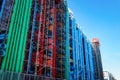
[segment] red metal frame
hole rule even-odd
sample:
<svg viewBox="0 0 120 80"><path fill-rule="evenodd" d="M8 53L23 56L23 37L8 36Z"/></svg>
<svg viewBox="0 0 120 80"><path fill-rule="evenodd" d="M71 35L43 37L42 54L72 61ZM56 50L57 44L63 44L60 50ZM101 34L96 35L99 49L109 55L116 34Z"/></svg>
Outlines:
<svg viewBox="0 0 120 80"><path fill-rule="evenodd" d="M38 75L42 75L43 61L44 47L45 42L44 41L44 27L45 21L44 23L45 19L46 7L45 3L46 5L46 0L41 0L42 2L38 4L41 4L42 3L41 7L42 5L44 8L44 12L43 12L41 16L40 14L40 18L42 19L40 19L42 23L42 26L40 23L41 28L40 31L41 29L40 34L40 42L39 47L40 45L40 50L38 51L40 51L38 56L38 60L37 60L39 63L38 71Z"/></svg>

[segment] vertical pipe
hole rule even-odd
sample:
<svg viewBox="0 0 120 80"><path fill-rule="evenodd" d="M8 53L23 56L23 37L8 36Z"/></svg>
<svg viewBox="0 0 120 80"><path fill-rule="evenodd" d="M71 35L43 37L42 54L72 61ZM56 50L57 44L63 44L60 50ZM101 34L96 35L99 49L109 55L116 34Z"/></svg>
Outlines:
<svg viewBox="0 0 120 80"><path fill-rule="evenodd" d="M29 16L30 12L29 12L31 7L30 5L32 0L29 0L25 1L26 3L25 7L24 5L24 2L23 1L21 2L18 1L20 0L16 0L13 13L12 15L11 24L10 22L10 27L8 35L7 46L6 53L7 51L8 57L9 59L6 58L7 63L7 65L6 70L9 65L10 62L9 72L10 71L21 72L22 70L21 63L24 63L22 62L24 57L23 53L24 55L24 50L25 46L23 46L26 41L26 38L25 38L27 34L26 31L27 33L28 28ZM21 13L21 11L23 8L22 9L23 5L25 8L25 11L23 12ZM3 62L3 67L2 67L4 71L5 63L6 63L4 60ZM20 9L20 13L18 14L18 10ZM15 46L17 45L14 43L16 42L19 46ZM24 15L24 19L23 17L22 19L23 15L24 12L25 17ZM16 13L19 15L19 16L16 16ZM20 19L20 16L22 16L22 17ZM13 43L14 39L15 38L15 42L14 41ZM11 66L12 64L13 62L13 66ZM17 57L17 58L15 57L16 55ZM23 25L22 23L23 20ZM13 29L14 27L14 31ZM19 27L19 31L18 29ZM12 43L11 41L12 39ZM15 31L16 30L18 31ZM20 35L22 36L19 36Z"/></svg>
<svg viewBox="0 0 120 80"><path fill-rule="evenodd" d="M24 64L20 64L23 63L24 55L25 45L26 41L26 37L27 33L25 33L29 30L28 29L29 24L28 26L30 17L30 12L32 0L27 0L26 3L25 13L24 11L25 15L25 17L23 19L23 25L22 23L23 26L21 30L21 37L19 46L18 50L18 54L19 58L18 56L16 65L17 66L15 70L17 72L22 72L22 67L20 66Z"/></svg>
<svg viewBox="0 0 120 80"><path fill-rule="evenodd" d="M32 4L32 0L27 0L30 1L26 3L30 4L28 6L28 8L26 8L26 11L28 10L29 11L25 13L28 15L27 16L27 18L26 22L27 20L26 25L27 27L24 28L25 31L24 36L25 34L24 38L25 42L24 40L22 47L24 49L20 52L24 54L21 55L21 61L19 67L19 71L22 72L23 63L24 59L24 55L26 44L26 40L28 29L30 19L30 15ZM27 13L28 13L30 14L27 14Z"/></svg>
<svg viewBox="0 0 120 80"><path fill-rule="evenodd" d="M27 69L28 73L31 73L32 72L31 69L32 58L33 48L34 35L35 29L36 19L37 11L37 7L38 5L37 0L33 1L35 2L34 11L33 17L32 28L30 41L30 45L28 59L28 68Z"/></svg>
<svg viewBox="0 0 120 80"><path fill-rule="evenodd" d="M2 4L1 5L0 16L0 22L1 20L1 19L4 9L6 1L7 0L3 0Z"/></svg>
<svg viewBox="0 0 120 80"><path fill-rule="evenodd" d="M65 28L66 36L65 34L66 38L65 45L66 45L65 50L66 48L66 52L65 55L66 53L65 57L66 55L65 66L65 71L66 69L65 74L65 78L68 80L70 79L70 75L69 74L70 70L69 59L70 55L69 48L69 15L68 10L67 1L64 2L66 6L65 13L65 17L66 21L65 24Z"/></svg>
<svg viewBox="0 0 120 80"><path fill-rule="evenodd" d="M41 0L41 4L40 7L42 9L41 11L43 11L41 15L41 12L39 14L40 15L40 19L39 19L42 22L39 24L39 31L38 31L38 45L37 45L37 55L36 55L36 60L37 60L36 63L37 64L37 61L39 62L39 68L37 72L37 69L36 70L35 73L38 73L38 75L42 75L42 70L43 70L43 53L44 53L44 27L45 27L45 13L46 13L46 1L43 0ZM41 46L39 50L39 46ZM41 25L41 24L43 24ZM37 57L38 56L38 57ZM36 67L37 68L37 67Z"/></svg>
<svg viewBox="0 0 120 80"><path fill-rule="evenodd" d="M52 77L55 78L56 73L55 75L56 69L56 8L54 4L54 40L53 45L54 43L53 48L53 60L52 73Z"/></svg>
<svg viewBox="0 0 120 80"><path fill-rule="evenodd" d="M21 32L22 26L19 25L23 24L24 13L23 12L25 11L26 5L25 7L25 2L21 0L20 4L22 5L19 5L23 7L20 7L18 6L20 10L18 12L17 20L16 21L16 25L14 26L16 31L15 32L14 34L16 34L12 37L14 37L13 42L14 43L11 43L13 47L12 46L11 51L13 54L13 62L10 62L11 66L9 69L9 70L12 69L12 71L15 71L15 67L19 67L16 65L16 61L19 56L20 56L17 51L19 51L16 49L19 49L19 44L21 37ZM19 62L18 61L18 63L19 63Z"/></svg>
<svg viewBox="0 0 120 80"><path fill-rule="evenodd" d="M6 55L3 60L2 64L2 68L1 66L2 70L8 70L8 66L10 59L9 61L10 57L10 56L12 53L11 54L7 52L10 51L9 45L10 47L10 42L13 42L11 40L12 34L11 36L12 32L16 32L15 31L13 27L12 29L13 24L14 22L15 24L14 19L16 20L16 15L14 14L18 11L16 10L18 1L16 0L15 4L14 5L13 12L11 20L11 24L10 25L7 39L6 50ZM14 31L12 31L12 30L13 30Z"/></svg>

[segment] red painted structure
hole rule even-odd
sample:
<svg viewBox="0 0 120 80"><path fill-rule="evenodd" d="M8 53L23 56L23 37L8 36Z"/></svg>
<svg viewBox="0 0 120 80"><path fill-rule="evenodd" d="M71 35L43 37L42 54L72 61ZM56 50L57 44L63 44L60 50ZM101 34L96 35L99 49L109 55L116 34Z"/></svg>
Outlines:
<svg viewBox="0 0 120 80"><path fill-rule="evenodd" d="M36 4L38 6L35 8L32 8L31 15L31 20L33 20L29 22L33 23L34 20L33 19L33 12L35 12L35 10L37 10L35 22L35 27L36 27L34 31L32 33L31 28L31 26L28 32L27 42L26 44L25 61L29 60L28 59L27 55L30 55L28 50L29 50L31 35L32 34L34 34L33 44L31 45L33 45L32 54L31 66L31 70L32 72L30 73L36 74L41 76L45 76L55 78L56 76L56 16L57 10L56 6L61 2L61 0L34 0L33 3L33 7L35 7ZM23 71L28 69L25 69L28 67L27 64L29 62L24 62L24 66ZM25 72L25 73L29 73L27 72L29 71ZM34 2L36 1L36 3Z"/></svg>

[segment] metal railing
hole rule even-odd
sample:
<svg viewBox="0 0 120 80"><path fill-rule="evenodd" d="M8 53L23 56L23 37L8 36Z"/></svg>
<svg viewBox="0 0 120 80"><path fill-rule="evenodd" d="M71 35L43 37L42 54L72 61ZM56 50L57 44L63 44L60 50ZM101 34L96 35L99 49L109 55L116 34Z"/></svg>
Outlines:
<svg viewBox="0 0 120 80"><path fill-rule="evenodd" d="M4 71L0 70L0 80L66 80L64 79L56 78L46 77L32 74L16 73L17 72Z"/></svg>

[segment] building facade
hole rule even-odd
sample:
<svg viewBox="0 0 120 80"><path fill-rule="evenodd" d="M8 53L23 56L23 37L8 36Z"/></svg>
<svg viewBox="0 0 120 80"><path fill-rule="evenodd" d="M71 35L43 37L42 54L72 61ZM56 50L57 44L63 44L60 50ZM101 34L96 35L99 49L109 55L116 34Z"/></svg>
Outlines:
<svg viewBox="0 0 120 80"><path fill-rule="evenodd" d="M100 46L99 40L96 38L95 37L92 41L93 50L94 62L95 76L95 80L104 80L103 73L102 61L101 56L100 49L99 45Z"/></svg>
<svg viewBox="0 0 120 80"><path fill-rule="evenodd" d="M98 48L91 46L94 44L89 41L87 37L81 30L80 25L77 24L72 12L68 9L67 0L2 0L0 8L0 62L0 80L54 80L97 80L95 73L97 69L94 65L103 67L97 63L97 57L94 57L97 52L93 51ZM102 71L101 73L98 75L102 75ZM103 79L98 79L101 80Z"/></svg>
<svg viewBox="0 0 120 80"><path fill-rule="evenodd" d="M104 80L116 80L112 74L107 71L104 71Z"/></svg>

